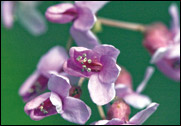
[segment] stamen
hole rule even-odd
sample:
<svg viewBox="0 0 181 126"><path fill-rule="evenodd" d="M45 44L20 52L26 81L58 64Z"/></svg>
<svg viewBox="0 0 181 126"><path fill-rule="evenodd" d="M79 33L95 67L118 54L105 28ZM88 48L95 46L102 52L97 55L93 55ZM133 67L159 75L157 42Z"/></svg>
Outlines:
<svg viewBox="0 0 181 126"><path fill-rule="evenodd" d="M86 57L87 56L85 52L83 55L83 57Z"/></svg>
<svg viewBox="0 0 181 126"><path fill-rule="evenodd" d="M89 68L87 68L87 72L91 72L91 69Z"/></svg>
<svg viewBox="0 0 181 126"><path fill-rule="evenodd" d="M33 87L32 89L31 87L28 91L28 93L33 93L34 91Z"/></svg>
<svg viewBox="0 0 181 126"><path fill-rule="evenodd" d="M81 60L82 58L82 56L78 56L80 57L77 57L77 61Z"/></svg>
<svg viewBox="0 0 181 126"><path fill-rule="evenodd" d="M91 64L92 62L92 60L90 59L88 59L88 63Z"/></svg>
<svg viewBox="0 0 181 126"><path fill-rule="evenodd" d="M87 62L87 58L85 57L83 60L83 62Z"/></svg>

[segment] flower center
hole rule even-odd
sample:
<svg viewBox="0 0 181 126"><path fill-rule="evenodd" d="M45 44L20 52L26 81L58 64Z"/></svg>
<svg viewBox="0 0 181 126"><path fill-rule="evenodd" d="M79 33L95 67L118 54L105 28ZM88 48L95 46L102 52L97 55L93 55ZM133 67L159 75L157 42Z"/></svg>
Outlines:
<svg viewBox="0 0 181 126"><path fill-rule="evenodd" d="M71 96L75 98L80 98L80 97L82 93L82 91L80 87L76 86L72 86L69 92L69 96Z"/></svg>
<svg viewBox="0 0 181 126"><path fill-rule="evenodd" d="M81 64L82 68L83 69L81 69L83 73L84 71L91 72L100 72L102 68L102 64L99 62L98 62L96 58L94 59L89 59L88 60L87 55L85 52L82 56L78 56L76 60Z"/></svg>
<svg viewBox="0 0 181 126"><path fill-rule="evenodd" d="M48 99L44 101L44 102L40 104L40 106L35 109L35 114L38 115L45 115L49 113L53 113L56 112L56 108L55 107L51 102L49 98Z"/></svg>

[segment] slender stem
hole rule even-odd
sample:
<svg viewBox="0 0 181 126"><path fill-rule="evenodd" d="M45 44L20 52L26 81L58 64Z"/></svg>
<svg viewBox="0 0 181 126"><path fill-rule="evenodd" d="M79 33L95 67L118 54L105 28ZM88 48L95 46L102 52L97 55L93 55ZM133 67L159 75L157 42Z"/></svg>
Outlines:
<svg viewBox="0 0 181 126"><path fill-rule="evenodd" d="M78 86L81 87L85 79L86 78L82 77L79 79Z"/></svg>
<svg viewBox="0 0 181 126"><path fill-rule="evenodd" d="M103 109L102 106L97 106L99 114L100 114L100 116L103 120L107 118L106 117Z"/></svg>
<svg viewBox="0 0 181 126"><path fill-rule="evenodd" d="M71 36L70 36L67 42L66 47L66 49L68 52L73 43L73 40Z"/></svg>
<svg viewBox="0 0 181 126"><path fill-rule="evenodd" d="M147 27L141 24L131 23L122 21L118 21L110 19L106 19L106 18L99 17L98 19L102 24L114 27L122 28L131 30L136 31L138 31L145 32L146 28Z"/></svg>

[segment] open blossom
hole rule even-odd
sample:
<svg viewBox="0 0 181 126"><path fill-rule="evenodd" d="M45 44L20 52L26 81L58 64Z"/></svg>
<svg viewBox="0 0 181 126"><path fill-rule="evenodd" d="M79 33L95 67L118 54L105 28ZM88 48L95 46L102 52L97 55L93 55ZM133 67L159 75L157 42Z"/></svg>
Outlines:
<svg viewBox="0 0 181 126"><path fill-rule="evenodd" d="M120 71L120 68L116 63L117 56L120 54L119 50L114 47L110 45L100 45L91 50L83 47L73 47L71 48L69 53L71 58L67 60L64 65L64 71L73 76L91 78L89 79L88 88L90 93L91 99L92 97L93 102L99 105L103 105L106 104L112 100L115 96L114 82L115 82Z"/></svg>
<svg viewBox="0 0 181 126"><path fill-rule="evenodd" d="M3 23L6 28L10 28L12 27L16 16L16 20L18 20L31 34L36 35L40 35L46 32L47 28L46 23L44 18L38 10L36 9L40 2L36 1L37 2L33 1L3 1L1 4L1 11L2 19Z"/></svg>
<svg viewBox="0 0 181 126"><path fill-rule="evenodd" d="M151 104L145 109L139 112L130 119L129 120L129 121L122 120L118 118L114 118L111 120L101 120L93 123L92 125L140 125L144 123L157 109L157 107L160 105L156 103L153 103Z"/></svg>
<svg viewBox="0 0 181 126"><path fill-rule="evenodd" d="M151 99L147 96L140 94L142 92L146 85L148 81L152 75L154 71L154 68L152 67L148 67L144 78L143 80L138 87L136 91L133 91L132 86L132 82L131 75L124 69L123 68L115 83L116 84L115 88L116 90L116 94L118 98L122 98L126 103L134 107L134 108L141 109L145 107L151 103Z"/></svg>
<svg viewBox="0 0 181 126"><path fill-rule="evenodd" d="M63 74L66 74L64 73L63 72L63 66L64 62L68 59L68 56L64 48L57 46L55 47L53 47L49 52L42 56L37 66L37 70L35 70L31 76L27 79L21 87L19 91L20 96L22 96L23 100L26 102L33 98L42 92L47 88L48 80L50 76L49 72L52 71L59 72Z"/></svg>
<svg viewBox="0 0 181 126"><path fill-rule="evenodd" d="M160 23L159 24L155 24L152 26L148 27L145 35L144 45L148 50L151 53L152 57L151 63L155 63L160 70L161 71L167 76L172 79L178 81L180 80L180 25L178 8L174 5L175 4L171 5L169 11L171 15L173 20L172 22L172 26L170 30L167 29L167 27Z"/></svg>
<svg viewBox="0 0 181 126"><path fill-rule="evenodd" d="M70 32L72 36L76 42L78 46L82 46L88 48L92 48L99 44L97 39L95 35L92 33L90 29L92 28L96 21L96 15L95 17L96 12L104 6L108 1L75 1L75 4L67 3L63 3L49 7L46 12L46 18L50 21L56 23L65 24L63 23L73 22Z"/></svg>
<svg viewBox="0 0 181 126"><path fill-rule="evenodd" d="M24 109L27 114L34 120L40 120L48 116L54 115L56 114L60 114L62 118L71 122L82 124L86 123L89 118L90 118L91 112L90 108L82 101L79 99L74 98L69 96L69 91L71 87L69 80L65 77L57 74L52 74L49 80L48 85L48 89L52 91L51 92L45 93L37 97L30 101L26 104Z"/></svg>

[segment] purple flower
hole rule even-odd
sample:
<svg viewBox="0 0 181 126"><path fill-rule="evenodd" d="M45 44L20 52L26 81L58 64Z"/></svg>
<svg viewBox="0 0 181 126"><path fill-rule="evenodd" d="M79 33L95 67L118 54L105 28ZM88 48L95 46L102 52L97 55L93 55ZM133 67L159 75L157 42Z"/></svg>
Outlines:
<svg viewBox="0 0 181 126"><path fill-rule="evenodd" d="M94 103L99 104L97 105L102 105L106 104L112 100L115 96L114 82L115 82L120 71L120 68L116 63L117 56L120 54L119 50L114 47L110 45L100 45L91 50L83 47L73 47L71 48L69 53L71 58L67 60L64 65L64 71L73 76L90 78L88 85L88 90L89 88L90 95Z"/></svg>
<svg viewBox="0 0 181 126"><path fill-rule="evenodd" d="M141 109L145 107L151 103L151 99L147 96L140 94L142 92L146 85L148 81L152 75L154 71L154 68L152 67L148 67L144 78L143 80L138 87L136 91L137 92L133 91L132 87L132 83L131 83L131 87L130 85L130 81L131 82L133 81L128 79L131 79L130 75L129 76L126 74L130 74L129 73L124 70L122 70L126 72L120 74L117 81L116 82L116 87L115 85L116 93L117 97L120 98L124 99L125 102L130 105L134 107L134 108ZM124 80L127 79L129 80Z"/></svg>
<svg viewBox="0 0 181 126"><path fill-rule="evenodd" d="M33 98L46 89L47 87L48 80L50 76L49 72L52 71L59 72L65 75L65 73L63 73L63 64L68 58L68 56L66 52L62 47L57 46L53 48L47 53L43 56L41 58L37 66L37 70L35 70L31 76L27 79L21 87L19 91L20 96L22 96L23 100L26 102Z"/></svg>
<svg viewBox="0 0 181 126"><path fill-rule="evenodd" d="M10 28L12 27L16 17L19 22L32 34L35 35L40 35L46 32L47 29L46 24L44 18L41 14L36 8L38 6L40 2L30 1L16 1L18 2L10 1L3 1L1 4L1 9L2 19L3 23L6 28Z"/></svg>
<svg viewBox="0 0 181 126"><path fill-rule="evenodd" d="M95 13L105 5L108 1L75 1L75 4L67 3L60 4L49 7L46 12L46 18L50 21L56 23L65 24L63 23L73 22L73 26L71 28L70 32L72 36L76 42L78 46L81 46L89 48L94 48L95 46L99 44L97 39L90 29L92 28L96 21L96 18Z"/></svg>
<svg viewBox="0 0 181 126"><path fill-rule="evenodd" d="M153 103L151 104L145 109L139 112L135 115L127 122L121 120L117 118L113 118L112 120L101 120L93 123L92 125L140 125L144 123L157 109L157 107L160 105L156 103Z"/></svg>
<svg viewBox="0 0 181 126"><path fill-rule="evenodd" d="M171 4L169 11L173 19L171 29L169 30L162 24L157 24L152 26L147 29L146 33L146 37L144 42L144 46L148 49L152 56L151 63L155 63L160 70L161 71L167 76L172 79L178 81L180 80L180 24L178 10L177 6L173 4L172 6Z"/></svg>
<svg viewBox="0 0 181 126"><path fill-rule="evenodd" d="M50 80L49 78L48 87L50 91L51 89L51 92L45 93L37 97L26 104L24 108L25 112L34 120L40 120L48 116L59 114L66 120L70 121L71 122L82 124L86 123L89 118L90 118L91 112L90 108L82 101L79 99L78 99L68 96L71 86L69 82L68 78L65 77L60 75L52 74Z"/></svg>

